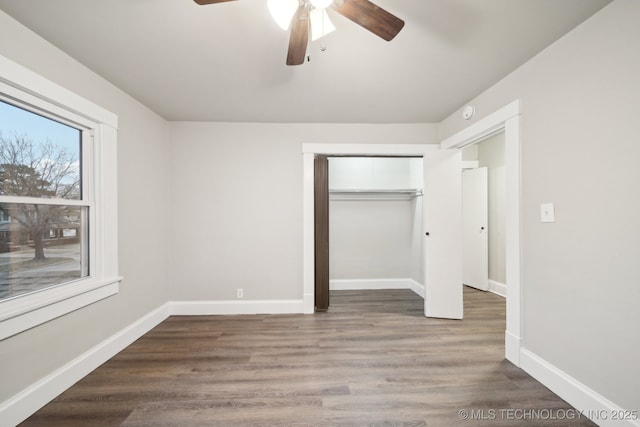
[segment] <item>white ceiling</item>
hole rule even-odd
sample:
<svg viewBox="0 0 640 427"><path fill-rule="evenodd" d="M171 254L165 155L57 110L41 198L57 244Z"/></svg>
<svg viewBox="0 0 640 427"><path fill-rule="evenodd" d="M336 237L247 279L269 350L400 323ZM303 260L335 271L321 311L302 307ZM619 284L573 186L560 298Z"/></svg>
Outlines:
<svg viewBox="0 0 640 427"><path fill-rule="evenodd" d="M200 7L190 0L0 0L1 9L142 102L168 120L268 122L432 123L440 121L606 5L611 0L372 0L378 5L405 20L405 27L393 41L386 42L330 10L329 14L338 30L325 38L326 52L320 52L320 41L311 44L309 51L311 61L296 67L285 66L288 35L278 27L269 15L266 0L242 0Z"/></svg>

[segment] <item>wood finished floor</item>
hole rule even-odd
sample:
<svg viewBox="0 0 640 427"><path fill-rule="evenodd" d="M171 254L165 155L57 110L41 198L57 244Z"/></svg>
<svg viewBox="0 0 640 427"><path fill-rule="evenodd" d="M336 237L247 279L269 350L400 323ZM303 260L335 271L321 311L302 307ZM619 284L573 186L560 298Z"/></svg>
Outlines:
<svg viewBox="0 0 640 427"><path fill-rule="evenodd" d="M369 291L332 291L330 312L310 315L172 316L104 364L24 422L23 426L474 426L594 426L586 418L557 420L570 406L521 370L504 360L505 303L503 299L489 293L465 289L465 319L461 321L429 319L423 317L422 299L409 290ZM528 412L529 416L505 413L501 409L546 410L551 412ZM476 420L462 420L458 414L463 409L475 411Z"/></svg>

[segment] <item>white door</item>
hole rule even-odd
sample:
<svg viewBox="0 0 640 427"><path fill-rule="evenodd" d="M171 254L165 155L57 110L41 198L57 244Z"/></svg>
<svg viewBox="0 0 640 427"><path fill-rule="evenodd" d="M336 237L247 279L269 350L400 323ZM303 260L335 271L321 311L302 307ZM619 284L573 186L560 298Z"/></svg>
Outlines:
<svg viewBox="0 0 640 427"><path fill-rule="evenodd" d="M462 271L462 203L461 152L457 150L432 151L424 155L424 182L423 211L425 239L424 251L425 269L425 316L432 317L459 319L463 318Z"/></svg>
<svg viewBox="0 0 640 427"><path fill-rule="evenodd" d="M488 278L488 201L487 168L468 169L462 172L462 189L463 235L463 284L485 291L489 289Z"/></svg>

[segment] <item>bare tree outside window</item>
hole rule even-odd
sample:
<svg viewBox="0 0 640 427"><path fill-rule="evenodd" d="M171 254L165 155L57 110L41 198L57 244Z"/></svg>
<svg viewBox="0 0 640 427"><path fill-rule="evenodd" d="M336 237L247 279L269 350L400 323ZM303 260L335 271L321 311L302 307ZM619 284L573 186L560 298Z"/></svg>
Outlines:
<svg viewBox="0 0 640 427"><path fill-rule="evenodd" d="M78 160L72 154L48 141L43 144L36 144L26 136L6 137L0 133L0 195L15 196L73 199L80 199L80 175L78 169ZM49 205L12 204L10 205L0 205L0 210L19 223L31 234L35 250L34 259L39 260L45 259L43 236L48 232L51 226L62 225L69 221L71 212L67 206Z"/></svg>
<svg viewBox="0 0 640 427"><path fill-rule="evenodd" d="M38 290L75 280L88 274L85 227L89 208L76 203L82 199L80 155L82 131L8 104L0 102L0 220L0 299ZM41 204L32 199L41 199Z"/></svg>

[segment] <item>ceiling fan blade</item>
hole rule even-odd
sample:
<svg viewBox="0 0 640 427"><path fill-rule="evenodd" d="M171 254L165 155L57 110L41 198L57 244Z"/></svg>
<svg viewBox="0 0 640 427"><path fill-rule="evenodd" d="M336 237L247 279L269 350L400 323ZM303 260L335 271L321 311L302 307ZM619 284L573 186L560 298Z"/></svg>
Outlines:
<svg viewBox="0 0 640 427"><path fill-rule="evenodd" d="M387 41L392 40L400 31L404 25L404 21L395 16L367 0L345 0L343 1L335 1L332 7L337 12Z"/></svg>
<svg viewBox="0 0 640 427"><path fill-rule="evenodd" d="M236 1L234 0L194 0L197 4L201 5L205 5L212 4L221 3L231 1Z"/></svg>
<svg viewBox="0 0 640 427"><path fill-rule="evenodd" d="M288 65L300 65L304 63L308 43L309 33L309 14L306 3L301 3L292 19L288 51L286 63Z"/></svg>

